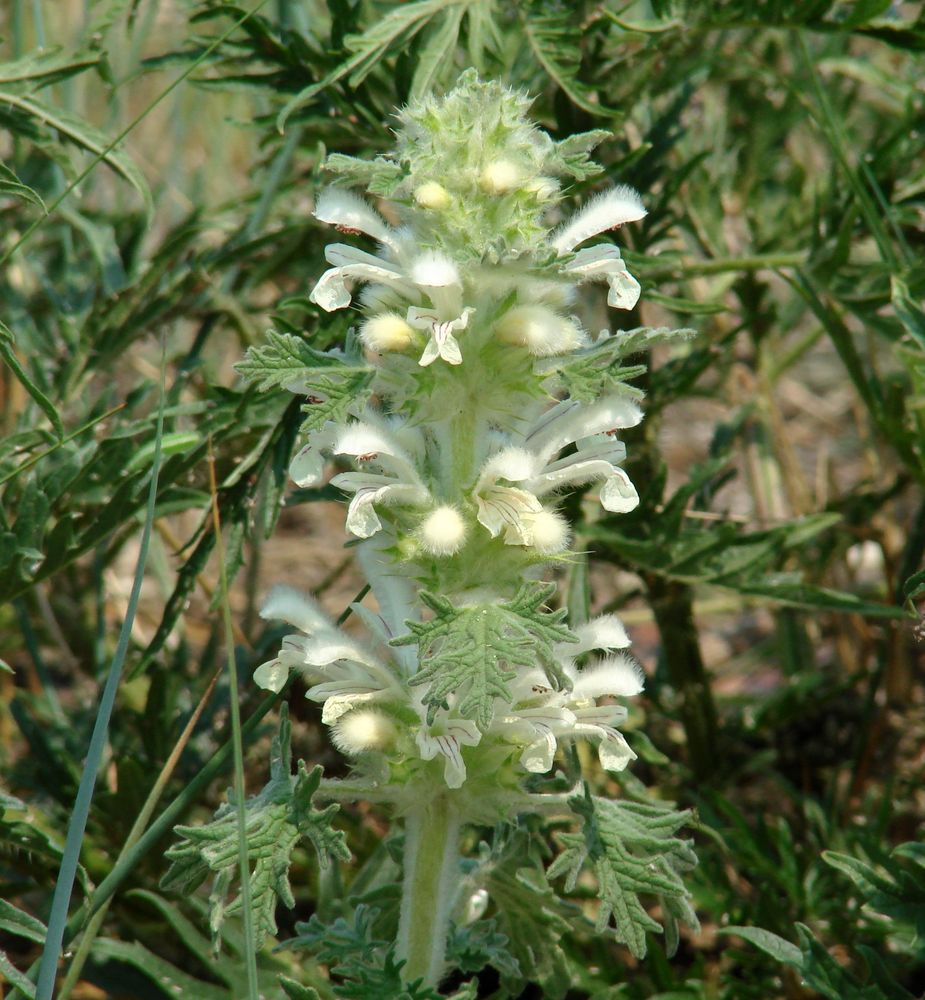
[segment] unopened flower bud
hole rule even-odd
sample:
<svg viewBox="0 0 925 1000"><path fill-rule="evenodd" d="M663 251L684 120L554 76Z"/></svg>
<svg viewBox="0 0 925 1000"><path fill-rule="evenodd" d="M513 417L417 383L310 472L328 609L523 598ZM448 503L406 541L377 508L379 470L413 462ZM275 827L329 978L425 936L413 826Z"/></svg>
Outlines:
<svg viewBox="0 0 925 1000"><path fill-rule="evenodd" d="M421 185L414 190L413 195L415 201L420 208L439 211L446 208L450 202L450 196L444 187L437 182L431 181Z"/></svg>
<svg viewBox="0 0 925 1000"><path fill-rule="evenodd" d="M526 184L524 189L536 196L537 200L542 201L547 201L554 197L559 190L559 182L554 178L546 176L539 176Z"/></svg>
<svg viewBox="0 0 925 1000"><path fill-rule="evenodd" d="M531 519L532 539L532 546L542 554L551 555L563 551L569 544L569 528L567 520L561 515L556 512L545 509L536 513Z"/></svg>
<svg viewBox="0 0 925 1000"><path fill-rule="evenodd" d="M466 535L466 524L459 512L453 506L441 506L432 511L421 524L419 531L421 545L429 554L437 556L449 556L455 554L463 545Z"/></svg>
<svg viewBox="0 0 925 1000"><path fill-rule="evenodd" d="M351 756L372 750L384 750L395 741L396 729L393 721L387 716L379 712L361 709L355 709L344 714L331 729L332 740L341 752Z"/></svg>
<svg viewBox="0 0 925 1000"><path fill-rule="evenodd" d="M491 194L500 195L507 194L519 185L521 178L521 172L516 164L507 160L497 160L488 163L484 168L479 179L479 183L482 189Z"/></svg>
<svg viewBox="0 0 925 1000"><path fill-rule="evenodd" d="M503 342L527 348L534 356L545 357L573 351L581 342L580 331L574 322L559 315L552 310L540 305L515 306L504 314L496 326L496 332Z"/></svg>
<svg viewBox="0 0 925 1000"><path fill-rule="evenodd" d="M404 318L396 313L388 312L371 317L364 322L360 329L359 335L362 342L369 349L377 352L398 351L404 350L414 342L415 336L414 331Z"/></svg>

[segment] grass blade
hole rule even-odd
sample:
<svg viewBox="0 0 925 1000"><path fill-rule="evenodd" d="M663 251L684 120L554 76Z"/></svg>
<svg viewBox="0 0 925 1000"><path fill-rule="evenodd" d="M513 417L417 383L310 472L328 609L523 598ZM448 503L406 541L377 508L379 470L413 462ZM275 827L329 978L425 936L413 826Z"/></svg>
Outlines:
<svg viewBox="0 0 925 1000"><path fill-rule="evenodd" d="M244 953L249 1000L259 1000L249 866L247 846L243 745L233 627L229 597L224 546L218 504L214 456L210 437L209 444L209 478L213 527L216 543L226 655L229 680L229 693L234 763L234 785L238 826L238 853L240 870L242 914L244 934Z"/></svg>
<svg viewBox="0 0 925 1000"><path fill-rule="evenodd" d="M67 919L69 905L98 770L103 756L111 716L139 600L154 518L161 456L160 445L163 429L164 391L166 356L166 346L162 350L160 396L156 432L156 444L151 476L145 520L138 559L129 602L99 707L74 807L69 824L64 853L54 894L46 941L41 960L36 992L36 1000L51 1000Z"/></svg>
<svg viewBox="0 0 925 1000"><path fill-rule="evenodd" d="M14 340L13 334L4 323L0 320L0 355L13 372L17 379L47 416L50 421L59 440L64 438L64 430L62 422L54 405L32 380L22 366L16 356L13 348Z"/></svg>

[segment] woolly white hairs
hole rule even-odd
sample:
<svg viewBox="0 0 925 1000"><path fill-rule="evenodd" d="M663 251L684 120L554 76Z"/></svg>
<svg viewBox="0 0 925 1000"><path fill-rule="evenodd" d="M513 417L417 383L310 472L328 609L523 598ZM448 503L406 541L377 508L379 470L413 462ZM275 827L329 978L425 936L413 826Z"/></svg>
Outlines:
<svg viewBox="0 0 925 1000"><path fill-rule="evenodd" d="M568 252L591 237L629 222L640 221L647 213L639 194L629 186L621 185L595 197L558 230L553 235L549 243L561 254Z"/></svg>

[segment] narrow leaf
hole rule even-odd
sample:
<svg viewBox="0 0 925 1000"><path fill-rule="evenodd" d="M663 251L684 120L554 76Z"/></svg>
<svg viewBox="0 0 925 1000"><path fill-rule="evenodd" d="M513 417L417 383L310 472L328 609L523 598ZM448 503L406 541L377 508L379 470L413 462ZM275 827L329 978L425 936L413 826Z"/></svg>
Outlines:
<svg viewBox="0 0 925 1000"><path fill-rule="evenodd" d="M150 189L142 173L131 159L124 153L115 149L107 149L110 140L93 125L68 111L48 104L31 94L23 94L7 89L0 91L0 101L4 101L33 117L41 124L50 126L77 145L99 157L134 187L141 197L148 215L153 214L154 206Z"/></svg>
<svg viewBox="0 0 925 1000"><path fill-rule="evenodd" d="M25 389L50 420L59 439L64 438L64 426L56 409L51 401L35 384L23 368L15 354L13 334L0 319L0 354Z"/></svg>

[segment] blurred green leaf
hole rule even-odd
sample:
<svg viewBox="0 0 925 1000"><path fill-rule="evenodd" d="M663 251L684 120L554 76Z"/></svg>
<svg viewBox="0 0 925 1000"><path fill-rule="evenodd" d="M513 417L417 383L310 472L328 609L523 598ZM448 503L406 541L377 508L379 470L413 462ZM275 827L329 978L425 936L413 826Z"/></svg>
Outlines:
<svg viewBox="0 0 925 1000"><path fill-rule="evenodd" d="M154 213L153 197L142 172L126 154L116 149L109 149L110 140L92 124L76 115L57 106L49 104L31 94L26 94L7 88L0 88L0 100L21 111L40 125L49 126L81 148L99 157L130 184L140 195L148 217Z"/></svg>
<svg viewBox="0 0 925 1000"><path fill-rule="evenodd" d="M778 935L758 927L736 926L726 926L717 929L717 933L725 935L734 935L740 937L754 945L779 962L789 965L797 969L802 969L803 955L800 948Z"/></svg>

